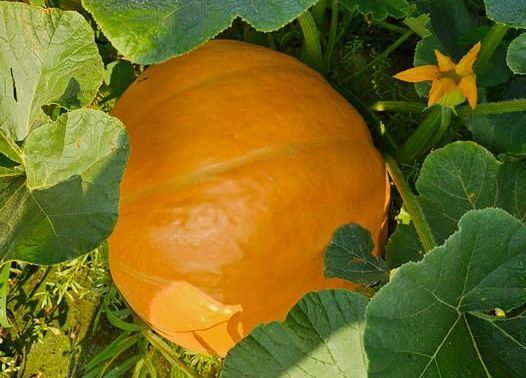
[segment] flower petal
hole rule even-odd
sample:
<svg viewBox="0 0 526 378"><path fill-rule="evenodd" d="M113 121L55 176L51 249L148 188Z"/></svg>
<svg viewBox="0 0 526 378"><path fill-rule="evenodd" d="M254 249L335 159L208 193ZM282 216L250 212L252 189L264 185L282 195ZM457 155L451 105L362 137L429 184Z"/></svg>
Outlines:
<svg viewBox="0 0 526 378"><path fill-rule="evenodd" d="M425 66L420 66L403 71L395 75L394 77L399 80L407 82L415 83L425 81L432 81L440 79L440 74L437 66L433 65L423 65Z"/></svg>
<svg viewBox="0 0 526 378"><path fill-rule="evenodd" d="M443 54L438 50L435 50L435 54L437 59L439 70L441 72L446 72L455 70L455 64L450 57L447 56Z"/></svg>
<svg viewBox="0 0 526 378"><path fill-rule="evenodd" d="M476 43L471 49L460 61L455 67L456 73L462 76L468 75L473 73L473 65L477 58L481 47L481 42Z"/></svg>
<svg viewBox="0 0 526 378"><path fill-rule="evenodd" d="M477 89L476 78L475 74L471 74L463 77L460 82L458 88L467 99L472 109L475 109L477 105L478 97Z"/></svg>
<svg viewBox="0 0 526 378"><path fill-rule="evenodd" d="M441 80L433 81L429 96L428 106L431 106L435 104L447 93L456 89L457 89L457 86L453 79L447 78L442 78Z"/></svg>

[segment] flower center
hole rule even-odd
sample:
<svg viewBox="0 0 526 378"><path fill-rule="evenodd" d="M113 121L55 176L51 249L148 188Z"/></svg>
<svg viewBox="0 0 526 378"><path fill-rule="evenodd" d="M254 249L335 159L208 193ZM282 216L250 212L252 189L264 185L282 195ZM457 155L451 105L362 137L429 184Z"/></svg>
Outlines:
<svg viewBox="0 0 526 378"><path fill-rule="evenodd" d="M459 84L462 78L462 76L458 74L455 70L449 70L451 71L442 72L442 76L448 78L452 79L456 84Z"/></svg>

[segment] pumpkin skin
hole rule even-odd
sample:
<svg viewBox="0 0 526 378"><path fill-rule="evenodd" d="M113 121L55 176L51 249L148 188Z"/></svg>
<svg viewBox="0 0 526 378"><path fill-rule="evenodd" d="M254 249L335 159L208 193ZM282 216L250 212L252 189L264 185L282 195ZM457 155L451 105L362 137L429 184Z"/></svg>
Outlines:
<svg viewBox="0 0 526 378"><path fill-rule="evenodd" d="M116 228L110 239L110 268L114 281L133 310L155 330L172 341L193 351L222 356L259 323L284 319L289 309L307 292L330 288L354 288L353 284L340 279L324 279L324 250L334 232L341 224L355 222L370 230L378 253L382 249L389 188L384 162L372 143L368 130L359 114L317 73L291 57L265 48L235 41L215 40L185 55L147 69L122 96L112 114L123 121L129 131L131 154L121 187L121 210Z"/></svg>

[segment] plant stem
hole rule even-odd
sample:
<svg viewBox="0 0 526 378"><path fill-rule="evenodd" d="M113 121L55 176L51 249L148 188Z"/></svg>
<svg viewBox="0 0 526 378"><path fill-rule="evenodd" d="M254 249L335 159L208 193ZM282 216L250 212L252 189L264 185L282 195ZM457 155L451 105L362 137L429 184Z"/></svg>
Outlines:
<svg viewBox="0 0 526 378"><path fill-rule="evenodd" d="M397 152L396 156L400 162L408 163L419 157L422 153L430 149L443 135L449 127L452 118L452 114L451 110L440 107L433 107L427 116L409 138L400 148Z"/></svg>
<svg viewBox="0 0 526 378"><path fill-rule="evenodd" d="M305 49L307 63L312 67L320 72L324 72L324 66L319 31L312 15L309 11L306 11L298 17L298 20L304 36L304 51Z"/></svg>
<svg viewBox="0 0 526 378"><path fill-rule="evenodd" d="M498 114L526 111L526 99L517 99L508 101L485 103L480 103L474 111L468 104L461 107L456 110L458 116L474 116ZM379 112L388 111L396 111L401 112L405 111L410 112L420 112L426 109L426 104L416 102L396 101L378 101L370 107L371 110Z"/></svg>
<svg viewBox="0 0 526 378"><path fill-rule="evenodd" d="M475 70L479 75L483 73L488 69L491 58L509 29L509 27L505 25L496 23L492 27L483 40L481 50L478 58L475 64Z"/></svg>
<svg viewBox="0 0 526 378"><path fill-rule="evenodd" d="M370 63L366 65L361 69L352 75L352 77L356 77L361 75L372 67L373 67L376 62L380 61L385 59L401 45L414 33L412 30L408 30L394 42L385 50L379 55L372 59Z"/></svg>
<svg viewBox="0 0 526 378"><path fill-rule="evenodd" d="M425 110L427 104L415 102L399 101L380 101L373 104L370 108L371 110L379 112L387 111L410 112L421 112Z"/></svg>
<svg viewBox="0 0 526 378"><path fill-rule="evenodd" d="M188 369L188 368L175 354L166 342L161 339L151 331L146 331L142 333L150 343L150 344L160 351L161 353L171 364L176 365L189 377L199 377Z"/></svg>
<svg viewBox="0 0 526 378"><path fill-rule="evenodd" d="M331 82L331 84L338 92L344 96L346 100L354 106L363 117L373 137L376 146L381 150L386 150L386 152L393 152L398 150L398 146L393 137L392 137L387 129L383 130L381 122L373 112L366 106L362 102L358 96L349 89L335 82Z"/></svg>
<svg viewBox="0 0 526 378"><path fill-rule="evenodd" d="M475 110L471 109L468 105L463 106L456 111L459 116L474 116L487 115L508 113L515 112L521 112L526 111L526 99L519 99L517 100L513 100L500 102L484 103L480 103Z"/></svg>
<svg viewBox="0 0 526 378"><path fill-rule="evenodd" d="M337 32L339 13L339 0L332 0L331 14L331 18L327 48L325 54L325 58L326 66L329 70L331 64L331 60L336 42Z"/></svg>
<svg viewBox="0 0 526 378"><path fill-rule="evenodd" d="M384 154L384 158L387 166L388 171L403 201L404 207L410 215L425 253L428 252L436 246L431 230L424 215L421 207L405 178L396 161L390 154Z"/></svg>
<svg viewBox="0 0 526 378"><path fill-rule="evenodd" d="M11 266L11 262L6 262L0 269L0 326L3 328L7 328L11 326L8 320L7 313L7 298L9 290L8 289L8 283Z"/></svg>
<svg viewBox="0 0 526 378"><path fill-rule="evenodd" d="M406 28L395 25L386 21L382 21L372 20L371 22L372 24L383 28L389 31L396 32L394 33L404 34L407 30Z"/></svg>
<svg viewBox="0 0 526 378"><path fill-rule="evenodd" d="M324 22L327 7L328 1L329 0L319 0L312 8L312 14L315 22L318 28L321 28Z"/></svg>

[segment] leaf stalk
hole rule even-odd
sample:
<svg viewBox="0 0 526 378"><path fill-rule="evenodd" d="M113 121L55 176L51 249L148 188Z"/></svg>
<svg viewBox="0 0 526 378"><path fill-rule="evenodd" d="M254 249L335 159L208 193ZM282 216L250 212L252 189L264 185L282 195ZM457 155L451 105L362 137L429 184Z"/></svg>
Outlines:
<svg viewBox="0 0 526 378"><path fill-rule="evenodd" d="M425 253L426 253L433 249L436 245L436 244L429 225L421 207L415 195L409 186L395 158L389 154L384 154L384 157L388 172L402 199L405 209L409 213L422 245Z"/></svg>

